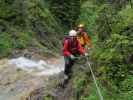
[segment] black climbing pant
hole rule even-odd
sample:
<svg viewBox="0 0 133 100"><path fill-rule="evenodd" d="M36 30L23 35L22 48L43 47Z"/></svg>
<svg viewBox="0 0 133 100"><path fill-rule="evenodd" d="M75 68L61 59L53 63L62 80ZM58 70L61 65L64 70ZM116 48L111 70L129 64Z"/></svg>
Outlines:
<svg viewBox="0 0 133 100"><path fill-rule="evenodd" d="M75 62L71 60L71 61L68 62L70 63L65 63L65 67L64 74L68 76L68 78L71 78L72 71L72 67L74 63Z"/></svg>

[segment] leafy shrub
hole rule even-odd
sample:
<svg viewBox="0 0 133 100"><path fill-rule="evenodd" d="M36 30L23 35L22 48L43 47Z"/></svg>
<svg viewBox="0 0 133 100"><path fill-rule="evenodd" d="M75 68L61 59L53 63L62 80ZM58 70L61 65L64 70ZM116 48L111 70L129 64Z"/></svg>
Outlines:
<svg viewBox="0 0 133 100"><path fill-rule="evenodd" d="M11 52L12 48L12 43L10 35L7 33L0 33L0 57L6 56Z"/></svg>
<svg viewBox="0 0 133 100"><path fill-rule="evenodd" d="M94 36L91 34L95 31L95 27L97 15L97 7L94 3L93 5L93 1L89 0L85 1L84 4L83 2L81 6L80 13L81 13L78 20L77 19L77 24L81 23L85 24L87 32L88 32L90 36Z"/></svg>
<svg viewBox="0 0 133 100"><path fill-rule="evenodd" d="M125 92L129 91L127 92L133 92L133 76L132 75L128 75L130 76L127 76L125 80L121 83L121 90Z"/></svg>
<svg viewBox="0 0 133 100"><path fill-rule="evenodd" d="M50 5L49 7L51 12L54 14L55 18L59 20L59 21L62 25L63 26L68 29L68 28L72 28L75 24L76 20L77 20L80 13L80 0L68 0L70 1L66 0L61 0L63 1L55 0L50 0L48 1Z"/></svg>
<svg viewBox="0 0 133 100"><path fill-rule="evenodd" d="M131 45L132 45L132 37L131 32L132 34L132 29L133 28L129 27L133 25L132 21L129 21L133 16L131 8L127 7L127 8L121 11L116 15L114 15L119 17L111 17L116 19L114 20L118 22L119 23L111 23L112 25L110 26L111 30L111 33L109 37L104 39L104 41L97 43L97 46L93 53L93 57L100 66L105 66L106 71L105 69L106 74L109 79L114 81L116 85L120 86L120 82L122 82L126 77L131 69L131 64L130 64L127 62L128 56L132 54L133 49ZM108 30L107 28L102 28L99 30L103 30L103 31L107 29ZM97 27L105 27L100 24L96 24L100 26ZM114 21L111 18L107 20L111 20ZM124 18L126 20L121 20ZM99 33L97 33L101 35L103 34ZM127 28L128 26L128 30ZM128 14L125 14L126 13Z"/></svg>
<svg viewBox="0 0 133 100"><path fill-rule="evenodd" d="M14 43L14 48L23 49L27 47L28 46L30 46L28 45L32 43L33 34L31 33L22 33L24 32L16 34L16 37Z"/></svg>

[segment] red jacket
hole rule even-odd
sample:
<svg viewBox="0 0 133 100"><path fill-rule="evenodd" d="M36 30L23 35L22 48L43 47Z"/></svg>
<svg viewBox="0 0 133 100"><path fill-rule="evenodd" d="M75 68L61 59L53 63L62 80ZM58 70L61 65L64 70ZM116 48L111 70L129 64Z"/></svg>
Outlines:
<svg viewBox="0 0 133 100"><path fill-rule="evenodd" d="M85 51L85 50L81 45L79 41L78 41L76 37L76 39L72 41L72 40L71 36L69 39L65 39L64 42L64 47L63 52L64 56L70 56L70 55L75 53L78 52L83 55L84 55Z"/></svg>

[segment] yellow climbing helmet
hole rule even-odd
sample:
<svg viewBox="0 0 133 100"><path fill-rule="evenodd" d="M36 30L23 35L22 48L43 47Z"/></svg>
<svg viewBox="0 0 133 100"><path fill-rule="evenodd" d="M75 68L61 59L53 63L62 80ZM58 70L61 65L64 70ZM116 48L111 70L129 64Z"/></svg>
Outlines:
<svg viewBox="0 0 133 100"><path fill-rule="evenodd" d="M79 24L78 27L81 28L85 26L84 24Z"/></svg>

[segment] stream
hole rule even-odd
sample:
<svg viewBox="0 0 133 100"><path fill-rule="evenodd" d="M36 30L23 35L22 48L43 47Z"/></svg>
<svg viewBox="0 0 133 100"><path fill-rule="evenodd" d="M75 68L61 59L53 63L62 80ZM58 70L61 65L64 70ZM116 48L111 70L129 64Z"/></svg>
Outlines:
<svg viewBox="0 0 133 100"><path fill-rule="evenodd" d="M43 100L41 99L37 99L34 95L34 98L26 99L30 96L34 94L36 90L45 89L40 91L46 92L41 94L43 95L48 92L51 91L55 84L56 82L57 83L60 78L60 74L63 72L64 68L64 61L63 57L58 58L46 59L48 60L40 59L36 60L30 59L23 57L17 57L19 58L5 59L0 60L0 100ZM35 94L38 95L40 95L40 93ZM42 98L42 96L39 97Z"/></svg>

